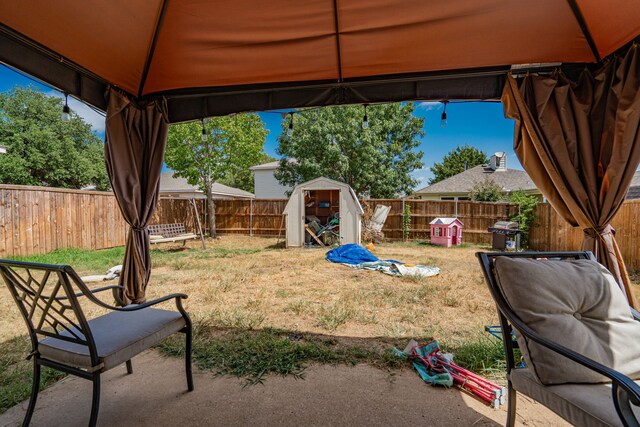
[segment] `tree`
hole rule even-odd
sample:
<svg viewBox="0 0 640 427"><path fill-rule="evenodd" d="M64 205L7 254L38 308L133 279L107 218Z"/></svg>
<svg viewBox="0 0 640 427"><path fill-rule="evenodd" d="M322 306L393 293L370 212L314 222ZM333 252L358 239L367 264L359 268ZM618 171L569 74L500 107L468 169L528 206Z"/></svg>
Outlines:
<svg viewBox="0 0 640 427"><path fill-rule="evenodd" d="M249 167L260 163L264 155L263 149L267 134L264 124L258 114L240 114L234 116L216 117L205 120L204 123L194 122L173 125L169 127L165 160L168 167L174 170L176 176L186 178L190 184L198 186L207 196L207 206L209 214L210 235L215 236L215 206L212 196L212 185L216 182L230 179L243 181L250 172ZM203 135L203 124L206 131Z"/></svg>
<svg viewBox="0 0 640 427"><path fill-rule="evenodd" d="M519 189L511 193L509 197L510 202L518 205L518 213L513 215L510 219L513 221L518 222L519 229L522 230L522 246L527 247L528 245L528 234L529 230L533 225L536 219L535 211L540 199L536 195L528 194L525 190Z"/></svg>
<svg viewBox="0 0 640 427"><path fill-rule="evenodd" d="M430 169L434 176L428 183L431 185L476 166L488 163L489 160L485 152L471 146L466 145L464 146L459 146L444 156L442 162L436 162Z"/></svg>
<svg viewBox="0 0 640 427"><path fill-rule="evenodd" d="M473 187L470 193L470 199L474 201L493 202L499 201L504 199L503 191L502 187L493 180L489 178L487 178L482 181L478 181Z"/></svg>
<svg viewBox="0 0 640 427"><path fill-rule="evenodd" d="M91 130L90 125L84 122L75 112L71 112L69 121L62 120L63 100L57 97L49 96L33 88L17 88L0 94L0 144L6 148L6 153L0 155L0 183L71 188L79 188L92 184L98 189L105 190L109 188L109 182L104 161L104 148L102 142Z"/></svg>
<svg viewBox="0 0 640 427"><path fill-rule="evenodd" d="M424 135L423 126L424 119L413 116L414 103L401 103L370 106L366 109L368 128L363 125L365 110L363 106L350 106L328 107L297 112L293 116L294 130L290 137L286 132L291 122L291 115L284 118L282 124L283 133L278 138L279 145L277 151L282 158L275 176L283 185L290 186L322 176L348 183L359 196L369 196L373 198L388 198L411 192L417 183L411 176L411 172L422 167L422 151L415 151L421 142L416 138Z"/></svg>

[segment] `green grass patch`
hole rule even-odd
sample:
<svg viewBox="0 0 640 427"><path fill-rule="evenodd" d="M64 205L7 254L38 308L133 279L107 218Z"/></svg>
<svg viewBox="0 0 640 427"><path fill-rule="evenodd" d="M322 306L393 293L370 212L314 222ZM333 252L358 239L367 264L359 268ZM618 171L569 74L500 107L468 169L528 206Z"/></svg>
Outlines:
<svg viewBox="0 0 640 427"><path fill-rule="evenodd" d="M492 337L484 336L480 336L474 340L468 341L458 345L452 346L442 344L441 348L445 351L453 354L455 363L465 368L481 375L486 375L495 378L499 377L504 378L506 371L506 365L505 354L502 342ZM519 354L516 354L516 362L519 358Z"/></svg>
<svg viewBox="0 0 640 427"><path fill-rule="evenodd" d="M21 261L50 264L63 265L70 265L76 270L80 272L94 272L97 274L106 272L106 270L116 265L122 264L124 256L124 247L118 247L102 250L85 250L74 248L67 248L55 250L46 254L39 254L21 257L14 257L14 259Z"/></svg>
<svg viewBox="0 0 640 427"><path fill-rule="evenodd" d="M13 258L16 260L30 262L60 265L69 265L82 274L100 274L114 266L122 264L124 257L124 246L100 250L86 250L74 248L57 249L46 254L39 254ZM204 250L192 248L156 247L151 250L152 263L154 267L169 266L177 270L181 270L193 266L198 267L197 263L191 261L219 258L227 258L261 252L261 249L237 249L215 248Z"/></svg>
<svg viewBox="0 0 640 427"><path fill-rule="evenodd" d="M194 324L193 356L195 365L204 370L209 370L219 375L230 375L244 379L246 385L262 383L266 374L275 374L284 376L291 375L297 378L303 378L305 369L309 363L338 364L354 365L360 363L367 363L383 369L391 369L406 366L406 362L395 357L390 350L392 344L385 344L383 350L356 345L346 345L335 338L309 334L299 335L294 332L268 328L254 331L237 329L221 330L206 321ZM184 339L179 338L170 338L159 345L161 352L166 355L184 357Z"/></svg>
<svg viewBox="0 0 640 427"><path fill-rule="evenodd" d="M31 344L28 336L21 336L5 342L1 344L2 352L0 352L0 413L3 413L11 407L23 401L29 397L31 393L32 378L33 372L33 362L25 359L31 350ZM43 366L41 373L40 390L43 390L65 376L66 374Z"/></svg>

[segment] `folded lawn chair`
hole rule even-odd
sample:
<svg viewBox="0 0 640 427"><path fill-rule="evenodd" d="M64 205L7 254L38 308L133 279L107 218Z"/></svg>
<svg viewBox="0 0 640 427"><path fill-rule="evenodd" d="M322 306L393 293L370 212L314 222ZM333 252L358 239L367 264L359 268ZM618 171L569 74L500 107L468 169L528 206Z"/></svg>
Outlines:
<svg viewBox="0 0 640 427"><path fill-rule="evenodd" d="M628 306L626 298L609 272L597 262L590 252L566 253L477 253L484 274L498 311L507 361L508 401L508 426L515 425L516 403L516 390L546 406L574 425L585 426L637 426L640 418L640 323L640 315ZM518 344L526 362L526 367L517 368L514 358L514 344L511 338L512 326L515 330Z"/></svg>
<svg viewBox="0 0 640 427"><path fill-rule="evenodd" d="M192 328L190 319L182 306L182 300L188 297L183 294L173 294L142 304L118 308L106 304L94 296L95 293L120 287L112 285L90 291L71 267L0 260L0 272L27 325L32 344L32 351L27 358L33 358L34 368L32 391L28 408L22 426L29 425L36 403L39 387L41 366L46 366L93 381L92 406L89 425L96 426L100 396L100 374L116 366L126 363L127 373L132 374L131 358L176 332L183 332L186 337L185 359L188 391L193 391L191 363L191 342ZM87 321L78 298L85 297L91 302L101 307L109 309L109 313ZM177 311L169 311L150 307L171 299L175 300Z"/></svg>

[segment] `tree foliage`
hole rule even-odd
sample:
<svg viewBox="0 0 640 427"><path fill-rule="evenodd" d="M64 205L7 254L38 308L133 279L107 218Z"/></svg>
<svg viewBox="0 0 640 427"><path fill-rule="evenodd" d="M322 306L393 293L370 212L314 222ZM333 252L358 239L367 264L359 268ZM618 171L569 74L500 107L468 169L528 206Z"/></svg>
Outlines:
<svg viewBox="0 0 640 427"><path fill-rule="evenodd" d="M275 176L283 185L290 186L323 176L349 184L359 196L369 196L373 198L388 198L410 193L418 182L411 177L411 172L422 167L422 152L414 150L421 144L418 138L424 135L423 126L424 119L413 116L414 103L401 103L367 106L368 129L363 127L364 108L360 106L349 106L329 107L298 112L294 116L294 131L290 137L287 133L291 117L284 118L282 124L283 133L279 137L278 153L282 158Z"/></svg>
<svg viewBox="0 0 640 427"><path fill-rule="evenodd" d="M482 181L478 181L473 187L470 193L470 199L474 201L489 202L494 202L504 200L503 190L501 186L496 183L493 179L487 178Z"/></svg>
<svg viewBox="0 0 640 427"><path fill-rule="evenodd" d="M215 236L215 220L213 200L211 196L211 186L216 182L232 182L241 189L253 190L253 182L250 167L260 163L264 158L263 149L267 134L263 121L257 114L240 114L233 116L216 117L204 120L205 132L203 139L202 122L193 122L173 125L169 128L165 158L166 165L174 170L175 176L186 178L189 183L198 187L207 195L211 234Z"/></svg>
<svg viewBox="0 0 640 427"><path fill-rule="evenodd" d="M62 120L61 113L65 102L57 97L48 96L33 88L17 88L0 94L0 144L6 148L6 154L0 154L0 183L71 188L79 188L93 184L100 190L109 189L109 182L104 161L104 150L103 143L91 130L90 126L72 110L69 121Z"/></svg>
<svg viewBox="0 0 640 427"><path fill-rule="evenodd" d="M206 192L206 180L208 176L213 182L232 182L239 188L251 191L253 186L250 167L261 163L265 157L263 149L268 131L258 114L239 114L234 116L214 117L205 120L206 137L203 141L202 126L201 122L192 122L173 125L169 128L165 158L166 165L174 171L176 176L184 177L191 185L195 185Z"/></svg>
<svg viewBox="0 0 640 427"><path fill-rule="evenodd" d="M528 244L528 233L531 227L534 225L536 218L535 211L540 199L535 195L529 194L524 190L520 189L512 192L509 197L510 202L518 205L518 213L509 218L513 221L518 222L519 226L519 229L523 231L522 235L523 239L522 245L526 247Z"/></svg>
<svg viewBox="0 0 640 427"><path fill-rule="evenodd" d="M225 176L219 179L218 182L233 187L242 189L253 193L255 190L254 179L252 171L248 168L244 168L239 171L231 171ZM259 160L255 161L256 162L250 166L273 162L277 159L263 152Z"/></svg>
<svg viewBox="0 0 640 427"><path fill-rule="evenodd" d="M472 146L464 145L466 146L459 146L444 156L442 162L435 162L430 169L434 176L429 182L430 185L438 182L476 166L488 163L489 161L486 153Z"/></svg>

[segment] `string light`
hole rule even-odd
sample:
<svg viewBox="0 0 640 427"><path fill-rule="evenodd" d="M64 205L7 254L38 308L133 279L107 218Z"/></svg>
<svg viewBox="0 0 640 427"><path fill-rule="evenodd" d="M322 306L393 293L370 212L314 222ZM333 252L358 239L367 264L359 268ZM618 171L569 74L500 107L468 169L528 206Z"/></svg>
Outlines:
<svg viewBox="0 0 640 427"><path fill-rule="evenodd" d="M291 136L293 135L294 127L294 113L292 112L289 113L290 117L290 121L287 132L287 136Z"/></svg>
<svg viewBox="0 0 640 427"><path fill-rule="evenodd" d="M68 105L68 94L65 93L65 104L63 108L61 117L63 121L69 121L70 119L70 109Z"/></svg>
<svg viewBox="0 0 640 427"><path fill-rule="evenodd" d="M369 125L367 113L367 104L364 104L364 114L362 122L362 128L364 129L368 129L369 127Z"/></svg>
<svg viewBox="0 0 640 427"><path fill-rule="evenodd" d="M441 102L443 102L444 108L443 112L441 116L441 126L442 128L446 128L447 124L447 117L446 108L449 101L447 100L445 100Z"/></svg>
<svg viewBox="0 0 640 427"><path fill-rule="evenodd" d="M203 142L207 140L207 133L206 131L204 117L202 120L201 118L202 130L202 135L201 137Z"/></svg>

